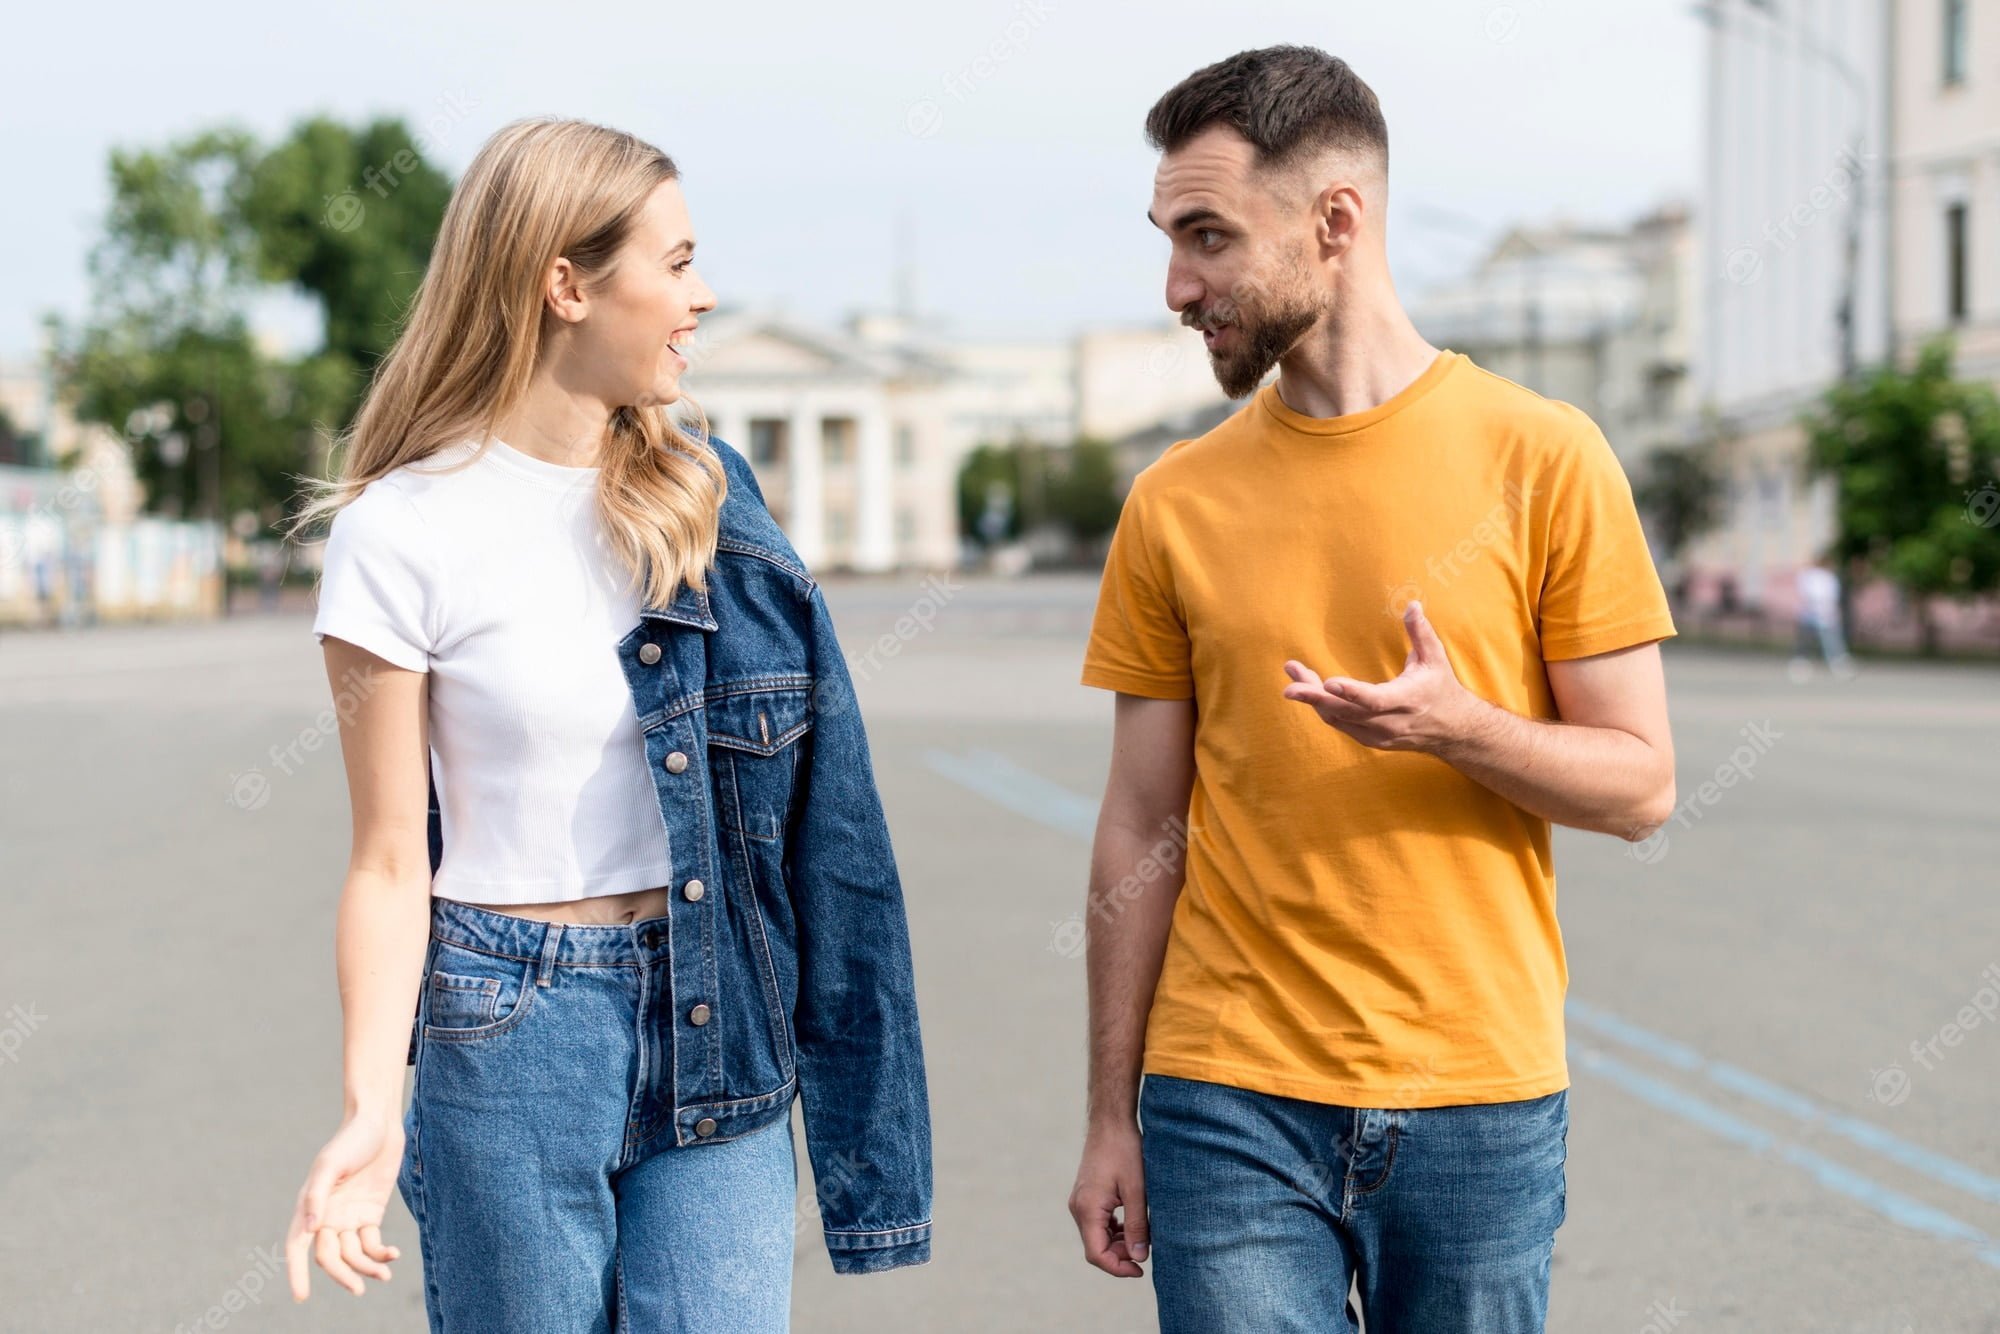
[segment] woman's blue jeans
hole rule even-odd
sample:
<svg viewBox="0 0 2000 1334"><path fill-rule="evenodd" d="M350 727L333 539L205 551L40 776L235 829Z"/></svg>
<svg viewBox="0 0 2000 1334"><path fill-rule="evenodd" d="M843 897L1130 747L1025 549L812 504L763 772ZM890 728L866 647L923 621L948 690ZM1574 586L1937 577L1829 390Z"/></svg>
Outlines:
<svg viewBox="0 0 2000 1334"><path fill-rule="evenodd" d="M612 1331L766 1334L787 1329L796 1225L797 1165L788 1117L746 1135L677 1146L673 1136L667 944L642 921L619 926L554 925L436 898L418 1016L420 1030L399 1189L418 1226L432 1334L608 1334Z"/></svg>
<svg viewBox="0 0 2000 1334"><path fill-rule="evenodd" d="M1347 1310L1350 1285L1355 1279L1369 1334L1538 1334L1544 1327L1554 1234L1565 1216L1566 1090L1527 1101L1401 1110L1359 1109L1285 1098L1213 1083L1148 1073L1142 1083L1139 1108L1154 1286L1162 1334L1318 1334L1358 1328Z"/></svg>

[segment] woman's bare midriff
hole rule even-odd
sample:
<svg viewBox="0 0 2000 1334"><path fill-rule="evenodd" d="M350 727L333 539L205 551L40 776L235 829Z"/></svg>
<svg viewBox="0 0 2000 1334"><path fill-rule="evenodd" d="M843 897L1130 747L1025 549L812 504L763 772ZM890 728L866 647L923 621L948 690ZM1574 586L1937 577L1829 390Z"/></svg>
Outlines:
<svg viewBox="0 0 2000 1334"><path fill-rule="evenodd" d="M625 925L640 920L668 915L670 901L670 887L658 887L560 902L537 904L472 904L489 911L547 921L578 925Z"/></svg>

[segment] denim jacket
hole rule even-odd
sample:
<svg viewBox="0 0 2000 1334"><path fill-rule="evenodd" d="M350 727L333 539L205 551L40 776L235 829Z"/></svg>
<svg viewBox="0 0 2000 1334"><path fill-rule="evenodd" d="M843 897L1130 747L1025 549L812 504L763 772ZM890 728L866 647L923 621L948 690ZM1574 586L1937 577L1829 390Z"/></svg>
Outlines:
<svg viewBox="0 0 2000 1334"><path fill-rule="evenodd" d="M667 916L673 992L712 999L706 1024L677 1019L672 1034L675 1147L723 1142L788 1116L800 1096L826 1243L836 1273L862 1273L922 1263L930 1258L932 1175L930 1120L907 922L897 868L850 676L822 592L771 515L747 461L724 441L712 441L728 481L716 558L703 593L683 584L665 606L648 606L616 649L644 737L646 755L667 832L674 887L698 878L709 890L695 901L676 892ZM441 815L433 776L428 820L432 872L442 863Z"/></svg>

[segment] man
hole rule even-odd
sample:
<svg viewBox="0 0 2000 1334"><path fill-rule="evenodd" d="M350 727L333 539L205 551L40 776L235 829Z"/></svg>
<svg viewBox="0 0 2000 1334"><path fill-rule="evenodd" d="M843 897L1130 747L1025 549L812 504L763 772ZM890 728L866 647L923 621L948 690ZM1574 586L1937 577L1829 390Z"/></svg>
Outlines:
<svg viewBox="0 0 2000 1334"><path fill-rule="evenodd" d="M1658 641L1675 633L1622 470L1590 419L1425 343L1400 306L1385 262L1386 129L1375 97L1344 62L1307 47L1248 51L1193 74L1151 108L1146 132L1161 154L1148 218L1171 239L1166 300L1203 334L1222 389L1251 401L1206 436L1176 443L1134 480L1106 567L1081 680L1116 692L1114 753L1092 854L1090 931L1091 1067L1087 1139L1070 1204L1090 1263L1136 1277L1150 1247L1162 1331L1274 1333L1345 1328L1351 1281L1373 1334L1541 1330L1554 1234L1563 1217L1567 1074L1561 1014L1566 981L1550 857L1550 822L1640 839L1671 815L1676 791Z"/></svg>

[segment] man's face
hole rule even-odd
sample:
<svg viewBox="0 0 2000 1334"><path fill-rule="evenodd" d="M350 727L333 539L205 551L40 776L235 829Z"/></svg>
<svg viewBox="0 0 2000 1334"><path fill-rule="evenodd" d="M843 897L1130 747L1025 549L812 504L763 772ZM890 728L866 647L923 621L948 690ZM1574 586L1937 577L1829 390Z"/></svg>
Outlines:
<svg viewBox="0 0 2000 1334"><path fill-rule="evenodd" d="M1218 126L1161 158L1149 218L1172 242L1166 289L1166 301L1187 326L1201 328L1217 381L1230 398L1242 398L1254 391L1269 371L1327 313L1332 301L1310 261L1314 223L1307 198L1289 199L1285 178L1256 170L1254 146L1232 130Z"/></svg>

